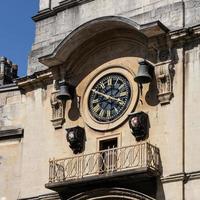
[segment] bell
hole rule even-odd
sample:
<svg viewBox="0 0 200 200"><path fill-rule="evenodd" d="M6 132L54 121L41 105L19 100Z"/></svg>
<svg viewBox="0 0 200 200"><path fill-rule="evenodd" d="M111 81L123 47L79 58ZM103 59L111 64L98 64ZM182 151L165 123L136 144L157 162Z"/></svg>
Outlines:
<svg viewBox="0 0 200 200"><path fill-rule="evenodd" d="M63 80L59 82L60 88L60 90L57 96L57 99L62 100L66 100L71 99L71 96L69 90L69 84L68 86L65 80Z"/></svg>
<svg viewBox="0 0 200 200"><path fill-rule="evenodd" d="M148 63L148 62L144 60L140 60L142 61L139 61L139 67L137 75L134 79L134 81L140 84L148 83L152 81L152 77L151 75L153 70L153 66Z"/></svg>

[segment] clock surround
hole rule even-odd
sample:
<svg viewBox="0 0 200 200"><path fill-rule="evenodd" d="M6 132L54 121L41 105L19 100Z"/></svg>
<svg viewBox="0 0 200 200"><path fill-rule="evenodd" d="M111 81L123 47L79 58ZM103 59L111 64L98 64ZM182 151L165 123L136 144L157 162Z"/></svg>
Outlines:
<svg viewBox="0 0 200 200"><path fill-rule="evenodd" d="M111 63L106 63L99 67L97 69L94 73L90 74L86 84L85 90L83 91L83 95L81 99L81 105L80 112L81 110L81 115L85 123L91 128L95 130L102 131L108 131L118 127L120 125L126 120L128 119L128 114L132 112L135 109L138 102L139 96L139 89L138 85L135 81L134 83L135 71L134 72L135 68L131 68L131 66L126 63L124 65L121 61L119 66L116 61L116 66L114 63L112 60L112 65L108 65ZM98 84L102 80L107 78L111 75L115 75L114 74L124 78L127 82L129 87L130 92L129 93L129 99L120 113L115 117L114 117L110 120L100 120L92 114L90 109L89 102L91 93L93 89L94 91L95 85L96 84ZM103 96L110 100L110 96ZM111 97L112 99L116 101L120 100L121 99L116 100ZM119 59L114 60L119 62Z"/></svg>

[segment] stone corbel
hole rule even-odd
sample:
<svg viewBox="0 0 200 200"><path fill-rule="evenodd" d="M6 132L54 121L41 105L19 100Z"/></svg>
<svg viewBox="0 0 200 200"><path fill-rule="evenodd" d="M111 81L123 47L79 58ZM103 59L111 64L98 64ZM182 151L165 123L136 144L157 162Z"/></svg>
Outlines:
<svg viewBox="0 0 200 200"><path fill-rule="evenodd" d="M161 105L168 104L173 96L173 81L174 71L173 62L170 60L167 61L158 63L157 63L155 67L155 71L157 83L158 93L158 99Z"/></svg>
<svg viewBox="0 0 200 200"><path fill-rule="evenodd" d="M52 117L51 121L55 129L62 128L62 126L65 120L64 115L64 105L62 101L57 99L56 97L57 97L59 91L58 90L54 92L52 92L50 102L51 102L52 112Z"/></svg>

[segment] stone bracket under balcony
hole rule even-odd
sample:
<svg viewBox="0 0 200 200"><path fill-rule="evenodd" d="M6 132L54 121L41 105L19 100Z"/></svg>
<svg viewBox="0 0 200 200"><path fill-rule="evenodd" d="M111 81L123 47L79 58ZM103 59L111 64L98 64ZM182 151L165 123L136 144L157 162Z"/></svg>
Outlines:
<svg viewBox="0 0 200 200"><path fill-rule="evenodd" d="M55 160L50 160L49 171L49 183L46 184L45 187L60 193L65 193L66 191L71 194L81 192L92 189L96 188L107 187L119 187L134 186L133 190L134 189L140 188L142 183L142 185L150 185L145 188L152 188L151 186L152 182L156 182L156 177L160 176L160 163L159 150L155 147L148 143L139 143L139 144L126 147L110 149L89 154L75 157Z"/></svg>

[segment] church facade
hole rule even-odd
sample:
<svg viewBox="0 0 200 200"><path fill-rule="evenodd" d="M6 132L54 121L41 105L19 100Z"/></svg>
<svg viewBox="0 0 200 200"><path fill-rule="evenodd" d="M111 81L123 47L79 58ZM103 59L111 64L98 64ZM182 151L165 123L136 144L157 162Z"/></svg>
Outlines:
<svg viewBox="0 0 200 200"><path fill-rule="evenodd" d="M156 200L199 200L200 184L200 138L199 131L200 107L199 103L200 91L199 83L200 79L200 2L192 0L72 0L40 0L38 13L32 18L36 25L35 39L29 57L27 76L23 77L17 77L17 66L5 57L1 57L0 64L0 200L48 200L52 199L73 200L111 199Z"/></svg>

